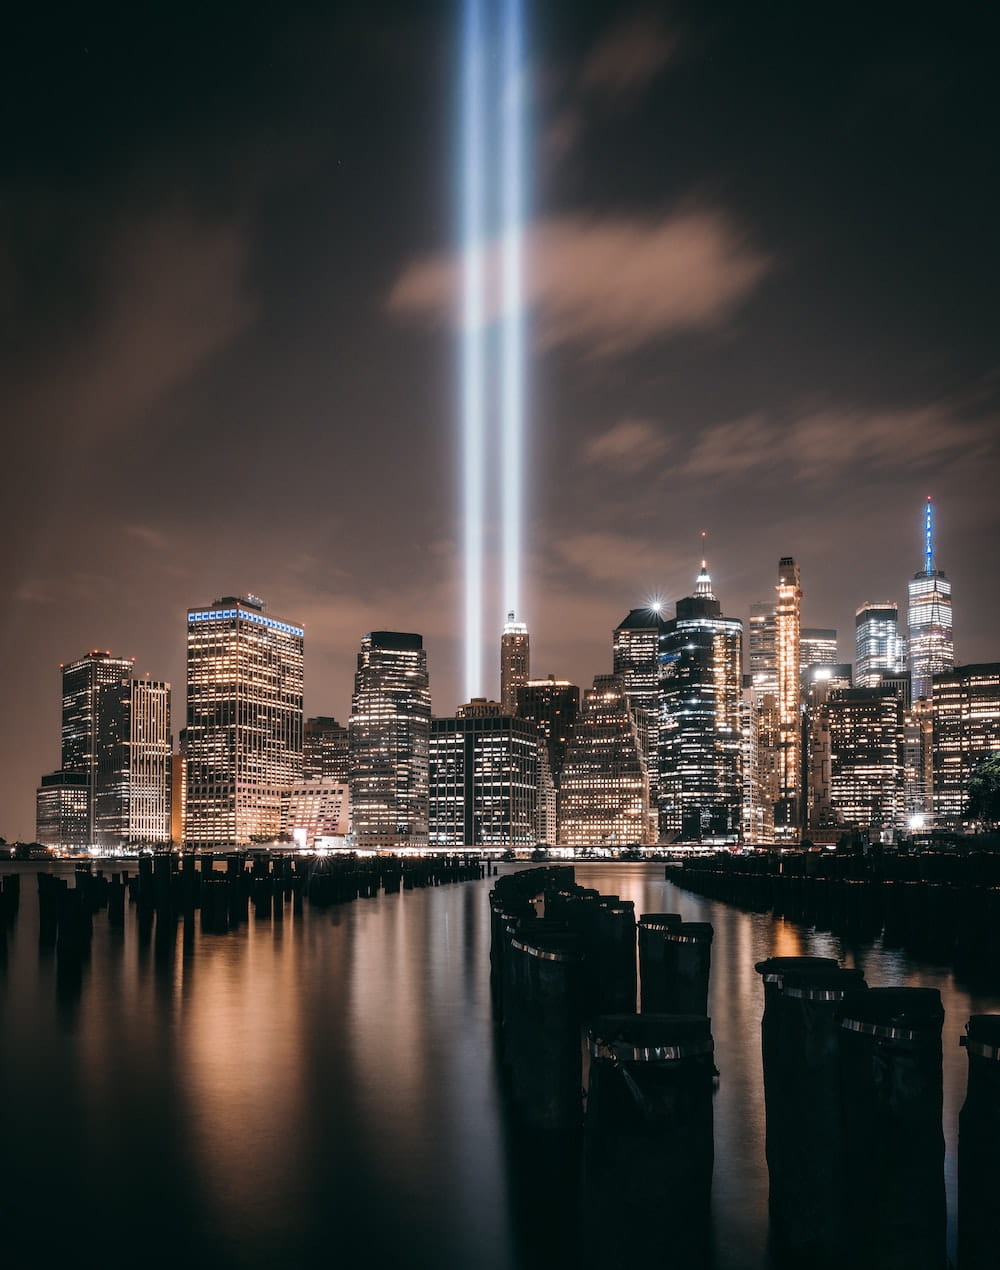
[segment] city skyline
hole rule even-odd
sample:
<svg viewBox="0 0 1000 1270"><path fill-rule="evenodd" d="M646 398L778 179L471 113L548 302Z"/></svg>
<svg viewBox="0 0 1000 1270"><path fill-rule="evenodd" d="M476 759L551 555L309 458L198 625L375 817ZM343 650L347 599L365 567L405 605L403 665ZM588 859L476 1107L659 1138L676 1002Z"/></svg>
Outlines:
<svg viewBox="0 0 1000 1270"><path fill-rule="evenodd" d="M53 668L94 645L137 658L137 673L183 684L178 616L201 597L256 591L307 628L306 712L347 718L352 658L363 632L387 628L423 632L438 709L463 701L456 333L447 319L456 230L452 204L454 13L398 4L242 16L237 33L223 15L190 17L180 5L153 42L91 14L46 34L30 12L11 33L10 116L24 119L5 164L0 255L9 284L0 379L8 425L0 646L0 834L28 836L37 774L55 767ZM660 592L669 602L688 593L706 529L713 579L729 614L771 597L773 561L790 552L803 569L803 624L846 631L860 602L887 597L905 606L907 581L921 568L919 505L932 492L941 513L937 555L955 590L955 652L962 663L993 661L1000 616L994 573L997 390L991 202L981 196L995 161L983 98L989 42L964 23L842 9L832 29L728 8L554 2L529 32L533 122L529 319L531 430L525 441L525 581L517 616L531 631L533 671L588 685L607 664L608 634L624 613ZM501 594L498 507L486 525L487 595ZM499 599L483 625L492 684L503 614Z"/></svg>

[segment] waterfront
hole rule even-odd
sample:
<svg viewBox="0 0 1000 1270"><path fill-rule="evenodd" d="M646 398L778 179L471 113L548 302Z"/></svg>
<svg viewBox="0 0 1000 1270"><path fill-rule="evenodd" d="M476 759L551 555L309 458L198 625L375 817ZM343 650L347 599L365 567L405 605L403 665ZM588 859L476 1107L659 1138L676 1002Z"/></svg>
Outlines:
<svg viewBox="0 0 1000 1270"><path fill-rule="evenodd" d="M286 905L283 921L255 919L228 935L203 934L196 922L140 932L132 910L122 933L96 917L91 958L79 981L58 973L55 955L39 953L34 868L25 865L21 908L0 967L0 1076L4 1121L0 1209L8 1266L42 1265L89 1251L107 1266L207 1264L222 1268L305 1265L341 1254L363 1256L367 1265L518 1270L535 1264L547 1243L518 1219L519 1180L556 1196L559 1189L505 1131L494 1061L488 981L489 881L434 887L296 914ZM938 986L944 1000L944 1115L952 1251L957 1117L964 1096L966 1058L957 1041L970 1012L1000 1011L1000 995L972 995L944 969L917 964L877 944L847 949L839 939L686 894L664 880L662 864L577 864L577 881L635 901L636 911L673 911L715 925L711 1007L720 1081L715 1103L716 1168L713 1193L716 1270L749 1270L767 1265L767 1199L759 1038L762 991L753 963L767 955L819 953L864 967L870 985Z"/></svg>

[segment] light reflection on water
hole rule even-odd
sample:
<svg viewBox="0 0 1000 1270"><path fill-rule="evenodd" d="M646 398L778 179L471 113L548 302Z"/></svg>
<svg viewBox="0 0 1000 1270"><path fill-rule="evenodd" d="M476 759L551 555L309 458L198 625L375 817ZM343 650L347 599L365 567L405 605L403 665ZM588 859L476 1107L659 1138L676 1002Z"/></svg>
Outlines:
<svg viewBox="0 0 1000 1270"><path fill-rule="evenodd" d="M531 1263L511 1214L506 1148L494 1064L488 982L488 881L417 890L297 916L286 906L284 922L255 920L228 935L203 935L195 923L140 933L132 910L123 934L96 917L91 959L75 991L50 952L40 955L33 870L25 870L21 910L0 969L1 1228L15 1231L5 1266L30 1266L96 1246L105 1266L303 1266L345 1255L363 1256L367 1265L518 1270ZM753 963L769 955L822 954L864 967L869 983L939 987L945 1000L945 1124L950 1211L953 1217L957 1116L964 1095L966 1060L956 1041L970 1013L1000 1010L1000 997L971 996L944 970L915 966L896 950L844 948L838 939L677 891L654 864L578 864L579 882L635 901L636 912L671 911L715 925L711 1003L717 1062L715 1212L716 1270L766 1267L766 1199L759 1036L762 990ZM522 1173L533 1163L520 1157L510 1166Z"/></svg>

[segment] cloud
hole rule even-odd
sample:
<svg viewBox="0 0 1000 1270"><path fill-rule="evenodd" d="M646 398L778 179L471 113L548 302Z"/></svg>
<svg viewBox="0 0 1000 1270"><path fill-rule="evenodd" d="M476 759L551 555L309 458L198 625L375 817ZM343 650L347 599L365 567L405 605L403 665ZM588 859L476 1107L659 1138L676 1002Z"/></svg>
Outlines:
<svg viewBox="0 0 1000 1270"><path fill-rule="evenodd" d="M589 92L608 98L631 98L638 94L665 66L676 48L677 38L666 29L657 14L647 11L619 23L595 46L584 63L580 78L581 86Z"/></svg>
<svg viewBox="0 0 1000 1270"><path fill-rule="evenodd" d="M586 463L599 466L615 468L627 474L635 474L662 457L670 447L670 441L654 423L641 419L622 419L603 432L587 441L583 450L583 458Z"/></svg>
<svg viewBox="0 0 1000 1270"><path fill-rule="evenodd" d="M767 258L751 246L723 213L702 210L685 212L659 218L569 216L539 221L526 232L525 302L534 309L539 338L543 346L575 345L596 356L615 356L680 331L712 328L723 322L760 282L771 266ZM425 316L439 323L457 315L460 268L456 256L436 255L407 265L388 297L389 310L405 316ZM499 306L499 245L495 241L487 248L488 314L495 319Z"/></svg>
<svg viewBox="0 0 1000 1270"><path fill-rule="evenodd" d="M205 222L182 210L128 225L111 243L99 275L97 304L89 335L51 366L43 384L30 389L22 411L37 422L64 422L72 433L89 438L110 434L128 425L233 340L255 316L245 277L248 251L246 236L234 225Z"/></svg>
<svg viewBox="0 0 1000 1270"><path fill-rule="evenodd" d="M987 452L997 431L996 420L963 418L953 405L944 403L909 409L867 410L856 407L829 407L785 422L758 413L710 427L697 440L678 469L683 476L701 478L723 478L783 467L796 479L812 481L840 479L846 471L912 470Z"/></svg>
<svg viewBox="0 0 1000 1270"><path fill-rule="evenodd" d="M644 539L612 532L584 532L557 537L553 544L558 555L566 563L596 582L620 581L623 577L634 577L641 570L650 571L653 576L662 568L662 551Z"/></svg>

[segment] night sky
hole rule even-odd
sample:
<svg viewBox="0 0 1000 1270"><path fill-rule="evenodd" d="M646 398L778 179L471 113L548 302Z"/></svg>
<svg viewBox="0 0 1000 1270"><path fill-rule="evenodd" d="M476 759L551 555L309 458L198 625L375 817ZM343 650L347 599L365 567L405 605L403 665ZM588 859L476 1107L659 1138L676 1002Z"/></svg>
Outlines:
<svg viewBox="0 0 1000 1270"><path fill-rule="evenodd" d="M59 664L96 647L136 658L136 669L174 684L174 733L183 725L185 608L250 590L306 629L306 711L347 717L358 641L371 628L410 629L425 634L435 712L451 713L462 694L456 341L454 332L457 3L24 6L0 39L3 145L0 169L0 395L4 458L0 702L0 835L33 837L36 782L59 763ZM907 578L920 567L922 502L933 493L939 512L939 562L954 583L957 660L998 660L997 425L1000 403L997 99L990 6L580 3L548 0L533 7L530 415L524 595L536 674L555 673L585 685L610 667L610 631L631 606L690 593L707 530L710 569L726 614L745 618L751 601L772 598L780 554L802 564L805 624L839 628L842 660L853 660L853 612L862 601L905 600ZM498 585L486 629L502 624ZM484 692L497 695L494 648Z"/></svg>

